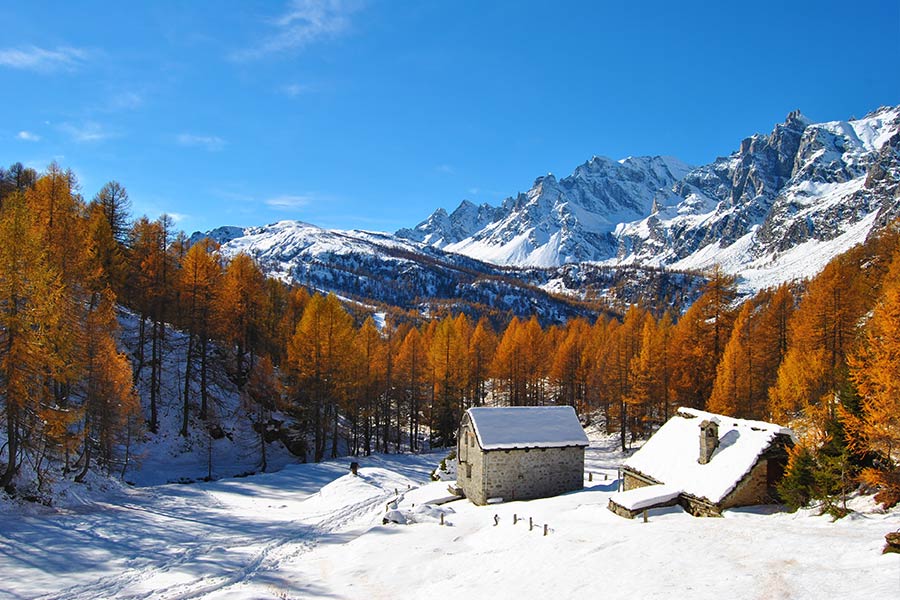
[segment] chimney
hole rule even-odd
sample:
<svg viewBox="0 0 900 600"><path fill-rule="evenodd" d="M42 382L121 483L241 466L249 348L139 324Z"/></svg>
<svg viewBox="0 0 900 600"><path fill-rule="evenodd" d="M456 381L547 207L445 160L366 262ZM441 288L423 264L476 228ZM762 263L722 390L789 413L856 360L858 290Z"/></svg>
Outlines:
<svg viewBox="0 0 900 600"><path fill-rule="evenodd" d="M719 444L718 427L718 422L714 419L709 420L704 420L700 425L700 449L698 461L701 464L707 464L708 463Z"/></svg>

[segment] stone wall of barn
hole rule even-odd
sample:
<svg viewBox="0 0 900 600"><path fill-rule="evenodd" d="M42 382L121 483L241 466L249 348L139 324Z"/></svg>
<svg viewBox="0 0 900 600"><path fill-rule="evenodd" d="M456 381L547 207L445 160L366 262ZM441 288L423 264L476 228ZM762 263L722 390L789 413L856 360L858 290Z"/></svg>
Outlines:
<svg viewBox="0 0 900 600"><path fill-rule="evenodd" d="M623 491L659 484L660 482L647 478L629 470L623 468Z"/></svg>
<svg viewBox="0 0 900 600"><path fill-rule="evenodd" d="M774 501L769 497L767 481L767 460L761 458L751 470L719 504L722 509L738 506L746 506L764 504Z"/></svg>
<svg viewBox="0 0 900 600"><path fill-rule="evenodd" d="M484 452L483 479L484 501L493 498L501 498L506 501L519 500L547 497L583 488L584 466L584 447L563 447L502 450L491 450Z"/></svg>
<svg viewBox="0 0 900 600"><path fill-rule="evenodd" d="M484 454L477 442L476 435L470 420L466 417L459 432L457 453L458 459L457 484L463 491L466 497L476 504L482 505L486 503L487 498L484 487Z"/></svg>
<svg viewBox="0 0 900 600"><path fill-rule="evenodd" d="M478 444L476 434L469 418L465 415L459 431L457 453L459 464L457 476L457 484L474 504L483 505L491 498L501 498L506 501L547 497L582 488L584 475L584 448L578 447L513 449L484 451Z"/></svg>

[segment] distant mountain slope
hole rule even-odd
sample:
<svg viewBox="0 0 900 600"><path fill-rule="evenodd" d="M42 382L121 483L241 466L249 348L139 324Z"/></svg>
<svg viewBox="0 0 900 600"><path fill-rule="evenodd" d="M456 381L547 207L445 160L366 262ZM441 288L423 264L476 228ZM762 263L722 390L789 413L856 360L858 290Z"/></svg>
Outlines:
<svg viewBox="0 0 900 600"><path fill-rule="evenodd" d="M738 277L744 292L816 274L828 261L900 215L900 106L882 108L858 120L815 123L795 111L767 135L754 135L744 140L732 155L693 169L673 158L641 157L616 161L596 156L559 181L552 174L537 179L529 192L508 198L499 208L464 201L451 214L440 208L418 226L394 234L329 230L291 220L255 228L224 227L208 232L229 253L244 251L258 258L270 274L367 303L426 311L437 302L478 311L509 312L523 317L535 312L547 323L590 312L580 300L603 297L613 305L641 300L641 286L648 286L665 296L689 300L700 279L683 274L719 265Z"/></svg>
<svg viewBox="0 0 900 600"><path fill-rule="evenodd" d="M629 264L694 269L707 268L717 263L743 279L745 288L752 289L816 273L832 257L853 245L900 213L897 189L900 175L900 107L883 107L863 118L815 124L796 111L768 135L754 135L744 140L733 154L692 170L676 160L658 157L631 158L618 162L596 157L559 181L551 175L539 178L528 192L508 199L498 208L464 203L451 215L440 209L413 230L400 230L397 235L485 261L510 266L557 266L572 262L597 261L610 266Z"/></svg>
<svg viewBox="0 0 900 600"><path fill-rule="evenodd" d="M465 200L450 216L441 208L415 228L397 231L397 236L419 241L492 263L504 265L550 267L575 262L602 260L614 255L616 244L612 234L619 223L640 219L649 214L658 190L670 187L690 170L688 166L674 158L656 157L639 157L616 161L601 157L595 157L575 169L572 175L558 180L551 174L538 178L529 192L508 199L498 209L485 205L477 207Z"/></svg>
<svg viewBox="0 0 900 600"><path fill-rule="evenodd" d="M623 224L617 232L617 255L606 264L634 263L700 270L719 263L727 270L742 277L749 289L816 274L831 258L866 238L872 229L883 225L900 214L900 107L880 109L862 119L814 124L794 112L768 136L756 135L744 140L736 153L694 170L675 185L666 199L667 204L640 221Z"/></svg>
<svg viewBox="0 0 900 600"><path fill-rule="evenodd" d="M331 292L373 308L380 305L427 313L448 305L455 310L477 314L491 313L497 317L506 313L524 317L536 314L546 323L561 322L575 316L590 316L597 313L570 295L554 294L540 288L538 278L522 276L516 269L511 271L458 254L452 254L430 246L375 232L330 230L296 221L283 221L269 225L239 230L224 227L209 234L223 240L222 251L228 255L244 252L256 258L268 274L286 281L293 281L323 292ZM196 240L205 235L197 233L191 237Z"/></svg>

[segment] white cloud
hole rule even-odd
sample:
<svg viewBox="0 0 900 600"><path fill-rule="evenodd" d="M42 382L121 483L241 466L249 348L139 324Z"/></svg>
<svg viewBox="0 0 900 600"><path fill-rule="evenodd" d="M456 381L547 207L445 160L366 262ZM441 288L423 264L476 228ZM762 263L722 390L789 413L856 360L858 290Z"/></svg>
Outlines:
<svg viewBox="0 0 900 600"><path fill-rule="evenodd" d="M18 69L42 72L50 72L60 70L74 70L87 60L89 53L83 49L62 46L52 50L31 45L25 47L0 49L0 66Z"/></svg>
<svg viewBox="0 0 900 600"><path fill-rule="evenodd" d="M21 130L15 137L20 140L27 141L36 142L41 140L41 136L34 133L26 130Z"/></svg>
<svg viewBox="0 0 900 600"><path fill-rule="evenodd" d="M190 215L184 213L172 212L168 212L164 213L171 218L174 223L179 223L185 220L190 218Z"/></svg>
<svg viewBox="0 0 900 600"><path fill-rule="evenodd" d="M359 9L362 3L358 0L291 0L285 13L270 22L274 29L272 33L255 46L238 52L233 55L234 59L241 61L258 59L268 55L300 50L316 42L335 38L350 28L350 15Z"/></svg>
<svg viewBox="0 0 900 600"><path fill-rule="evenodd" d="M96 142L115 137L115 134L109 131L101 124L93 121L88 121L79 125L68 123L63 123L60 127L61 131L77 142Z"/></svg>
<svg viewBox="0 0 900 600"><path fill-rule="evenodd" d="M441 164L434 168L437 172L447 174L455 174L455 169L452 165L446 164Z"/></svg>
<svg viewBox="0 0 900 600"><path fill-rule="evenodd" d="M222 137L211 135L200 135L185 133L181 133L176 136L176 142L180 145L190 147L204 147L209 151L219 151L225 146L226 142Z"/></svg>
<svg viewBox="0 0 900 600"><path fill-rule="evenodd" d="M308 206L312 201L313 199L311 195L283 195L265 200L264 203L269 207L280 210L294 210Z"/></svg>
<svg viewBox="0 0 900 600"><path fill-rule="evenodd" d="M311 92L315 90L314 86L294 83L293 84L289 84L282 87L281 90L283 93L290 97L295 97Z"/></svg>
<svg viewBox="0 0 900 600"><path fill-rule="evenodd" d="M131 110L136 109L142 106L144 102L143 96L137 92L133 91L122 91L115 94L110 98L108 108L111 110Z"/></svg>

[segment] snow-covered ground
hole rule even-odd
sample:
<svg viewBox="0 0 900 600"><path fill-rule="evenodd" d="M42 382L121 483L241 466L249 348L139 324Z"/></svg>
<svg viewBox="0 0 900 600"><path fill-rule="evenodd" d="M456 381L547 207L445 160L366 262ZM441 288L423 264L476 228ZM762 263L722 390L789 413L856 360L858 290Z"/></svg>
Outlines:
<svg viewBox="0 0 900 600"><path fill-rule="evenodd" d="M360 477L348 475L348 459L319 464L290 465L280 472L208 483L105 490L52 513L18 505L0 505L0 598L447 598L573 598L603 596L622 598L897 598L900 593L900 555L880 555L885 533L900 528L900 511L878 512L863 498L855 506L865 510L835 523L808 510L789 515L770 508L727 512L724 519L696 519L676 508L651 510L648 523L623 519L606 510L608 498L616 489L616 469L623 459L613 440L595 438L586 458L586 471L593 473L584 490L554 498L477 507L463 500L423 509L425 501L446 496L446 482L430 483L427 475L442 458L441 454L381 456L361 460ZM416 518L409 525L381 524L388 504L396 499L396 511Z"/></svg>

